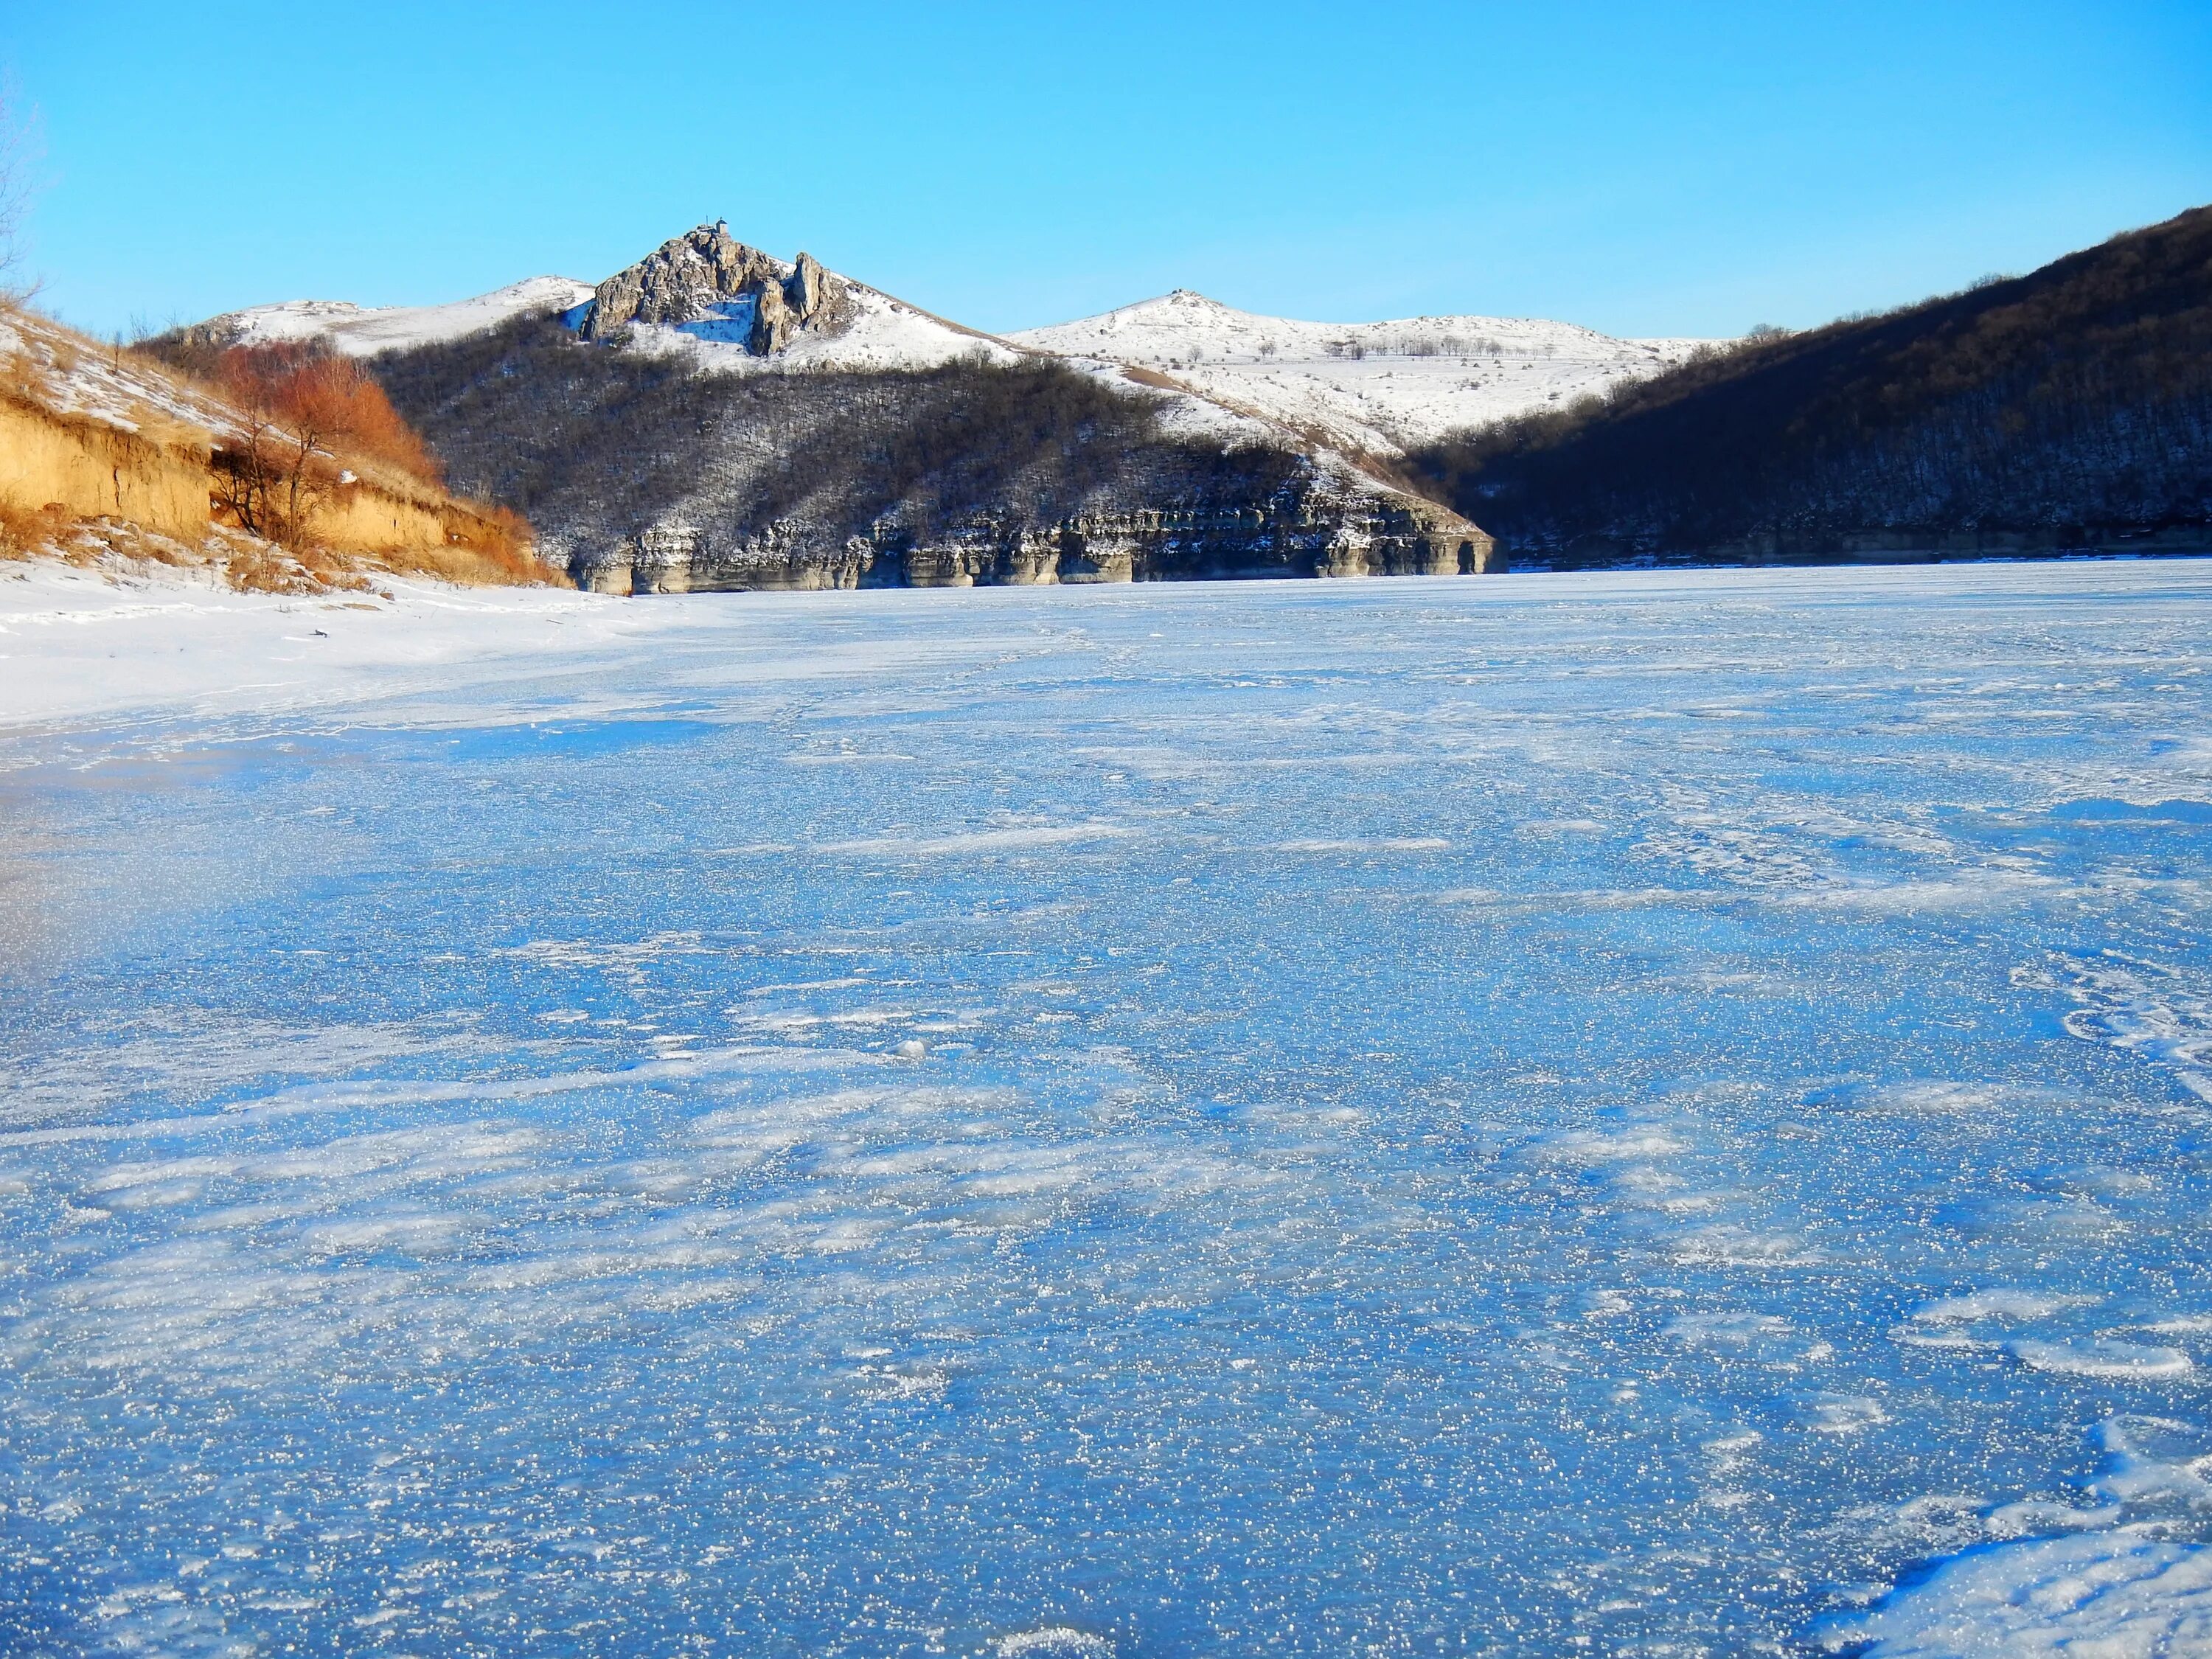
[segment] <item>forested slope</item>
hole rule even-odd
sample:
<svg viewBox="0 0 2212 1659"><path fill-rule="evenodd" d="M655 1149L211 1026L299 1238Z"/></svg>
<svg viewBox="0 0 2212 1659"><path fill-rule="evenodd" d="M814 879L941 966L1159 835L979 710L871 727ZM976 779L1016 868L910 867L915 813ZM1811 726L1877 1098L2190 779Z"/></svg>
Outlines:
<svg viewBox="0 0 2212 1659"><path fill-rule="evenodd" d="M1414 457L1413 466L1434 492L1498 536L1516 562L1578 564L1636 557L1788 558L2212 547L2212 209L2198 209L2039 269L1883 315L1846 319L1803 333L1761 335L1559 414L1527 416L1455 437Z"/></svg>
<svg viewBox="0 0 2212 1659"><path fill-rule="evenodd" d="M489 333L371 360L394 404L424 433L455 483L525 514L584 585L615 588L765 587L1479 570L1489 539L1431 503L1279 445L1231 442L1176 430L1158 397L1042 360L1005 365L957 361L911 368L721 372L687 355L594 345L550 319L520 319Z"/></svg>

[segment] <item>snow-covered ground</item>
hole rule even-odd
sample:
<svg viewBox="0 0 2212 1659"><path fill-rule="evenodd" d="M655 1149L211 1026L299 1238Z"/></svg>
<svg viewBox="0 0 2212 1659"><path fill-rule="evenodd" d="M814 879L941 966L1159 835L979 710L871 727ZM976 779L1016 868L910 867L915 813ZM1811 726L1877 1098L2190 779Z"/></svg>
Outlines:
<svg viewBox="0 0 2212 1659"><path fill-rule="evenodd" d="M379 574L380 588L392 597L340 592L322 597L280 597L231 591L219 570L166 571L156 568L119 580L96 571L41 561L0 563L0 732L91 720L172 720L181 708L204 718L383 701L408 688L451 688L483 674L497 678L526 662L533 673L545 659L628 636L652 620L636 610L562 588L465 588Z"/></svg>
<svg viewBox="0 0 2212 1659"><path fill-rule="evenodd" d="M86 417L119 430L139 433L173 423L217 434L234 430L234 414L210 397L192 390L118 348L105 347L34 313L9 309L0 313L0 362L7 362L30 402L56 415Z"/></svg>
<svg viewBox="0 0 2212 1659"><path fill-rule="evenodd" d="M563 312L582 305L592 298L593 285L560 276L532 277L488 294L445 304L414 307L363 307L349 301L306 300L255 306L212 319L206 326L222 329L240 344L262 344L322 338L348 355L362 356L455 340L489 330L522 314Z"/></svg>
<svg viewBox="0 0 2212 1659"><path fill-rule="evenodd" d="M1443 1651L2147 1655L2205 1650L2212 1480L2212 562L616 599L409 589L375 611L0 570L0 1650L797 1652L1004 1656Z"/></svg>
<svg viewBox="0 0 2212 1659"><path fill-rule="evenodd" d="M633 327L631 339L648 349L688 351L716 370L737 374L833 368L873 370L931 368L962 359L1011 365L1024 355L994 337L953 324L855 281L845 277L854 313L848 326L835 333L802 330L772 357L751 356L744 343L752 327L750 303L730 307L730 316L674 326Z"/></svg>
<svg viewBox="0 0 2212 1659"><path fill-rule="evenodd" d="M1162 370L1205 394L1288 424L1318 430L1337 441L1387 454L1434 440L1443 434L1537 409L1560 407L1623 380L1649 377L1680 362L1703 342L1692 339L1618 339L1577 325L1538 319L1448 315L1363 324L1317 323L1248 314L1186 289L1076 322L1015 332L1007 338L1036 349Z"/></svg>

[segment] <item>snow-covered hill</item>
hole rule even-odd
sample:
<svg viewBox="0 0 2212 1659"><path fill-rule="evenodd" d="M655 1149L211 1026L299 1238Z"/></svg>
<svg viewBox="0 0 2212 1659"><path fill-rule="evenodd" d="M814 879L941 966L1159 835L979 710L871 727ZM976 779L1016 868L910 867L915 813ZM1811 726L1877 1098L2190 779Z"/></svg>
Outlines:
<svg viewBox="0 0 2212 1659"><path fill-rule="evenodd" d="M1574 325L1536 319L1451 315L1346 325L1271 318L1238 311L1187 289L1079 321L1011 333L1006 339L1033 349L1163 372L1209 398L1385 455L1431 441L1447 432L1536 409L1565 404L1620 379L1652 375L1680 361L1702 342L1692 339L1619 339Z"/></svg>
<svg viewBox="0 0 2212 1659"><path fill-rule="evenodd" d="M562 276L541 275L488 294L441 306L364 307L349 301L297 301L249 307L209 319L193 331L232 343L253 345L322 338L348 355L362 356L460 338L495 327L520 314L565 312L592 300L592 285Z"/></svg>

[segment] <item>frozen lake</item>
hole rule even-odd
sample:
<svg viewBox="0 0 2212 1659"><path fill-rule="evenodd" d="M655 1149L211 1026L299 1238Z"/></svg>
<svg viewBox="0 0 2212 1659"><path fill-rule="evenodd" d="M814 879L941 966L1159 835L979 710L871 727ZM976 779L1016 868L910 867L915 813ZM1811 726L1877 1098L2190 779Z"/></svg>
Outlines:
<svg viewBox="0 0 2212 1659"><path fill-rule="evenodd" d="M0 636L0 1648L14 1653L638 1655L1754 1654L1881 1640L1883 1655L2051 1650L2038 1626L2148 1655L2212 1645L2212 563L2162 562L610 600L497 617L482 652L391 653L406 617L333 609L15 625Z"/></svg>

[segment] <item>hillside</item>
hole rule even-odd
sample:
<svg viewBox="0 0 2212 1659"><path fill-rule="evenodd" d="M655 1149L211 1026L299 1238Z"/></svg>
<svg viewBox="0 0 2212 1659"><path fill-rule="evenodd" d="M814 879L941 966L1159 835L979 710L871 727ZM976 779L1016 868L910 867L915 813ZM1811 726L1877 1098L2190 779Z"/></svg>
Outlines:
<svg viewBox="0 0 2212 1659"><path fill-rule="evenodd" d="M485 295L447 304L415 307L364 307L348 301L297 301L253 307L213 318L185 332L193 343L222 346L321 342L348 356L364 356L460 338L496 326L517 316L563 311L586 304L592 296L592 285L565 277L548 276L530 278Z"/></svg>
<svg viewBox="0 0 2212 1659"><path fill-rule="evenodd" d="M1708 342L1682 339L1623 340L1569 324L1526 319L1450 315L1350 325L1300 321L1241 312L1188 289L1081 320L1011 333L1010 342L1068 356L1167 371L1200 393L1375 454L1388 457L1436 442L1451 431L1531 410L1560 406L1622 380L1658 374Z"/></svg>
<svg viewBox="0 0 2212 1659"><path fill-rule="evenodd" d="M926 368L721 374L678 354L609 350L580 340L551 319L525 319L473 340L380 359L377 368L395 402L430 437L456 483L525 513L580 585L620 592L1373 574L1457 574L1488 564L1489 538L1443 508L1279 443L1231 444L1177 434L1162 397L1112 386L1048 361L1007 366L960 361Z"/></svg>
<svg viewBox="0 0 2212 1659"><path fill-rule="evenodd" d="M1200 395L1165 375L1099 361L1070 362L961 327L799 256L787 263L736 241L718 224L688 232L599 284L590 304L370 360L396 405L424 433L457 484L526 514L580 585L621 592L1481 571L1491 567L1491 540L1471 524L1305 434Z"/></svg>
<svg viewBox="0 0 2212 1659"><path fill-rule="evenodd" d="M29 310L0 307L0 556L63 557L80 563L134 560L204 571L240 587L296 591L368 586L378 573L414 573L475 583L544 580L520 523L493 509L459 499L416 466L420 450L388 415L383 442L353 442L283 422L141 352L101 345ZM374 386L344 387L333 380L318 386L326 408L344 397L382 405Z"/></svg>
<svg viewBox="0 0 2212 1659"><path fill-rule="evenodd" d="M1941 556L2100 550L2197 550L2212 548L2212 209L2199 209L2059 260L2028 276L1995 281L1884 315L1844 319L1816 331L1754 339L1554 416L1527 416L1432 445L1413 461L1437 494L1498 533L1517 560L1571 565L1639 557L1712 559Z"/></svg>

